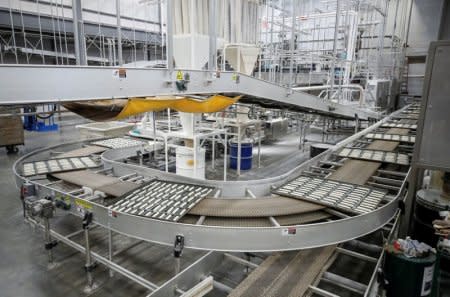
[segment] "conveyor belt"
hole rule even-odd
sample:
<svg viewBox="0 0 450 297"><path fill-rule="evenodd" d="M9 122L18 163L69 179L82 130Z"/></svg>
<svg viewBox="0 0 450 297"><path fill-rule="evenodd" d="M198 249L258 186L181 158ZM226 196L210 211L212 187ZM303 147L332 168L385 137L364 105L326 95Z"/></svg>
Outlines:
<svg viewBox="0 0 450 297"><path fill-rule="evenodd" d="M70 158L61 158L39 161L24 163L23 166L22 175L25 176L43 175L48 174L60 172L64 172L83 169L90 168L94 168L100 166L95 160L89 157L72 157Z"/></svg>
<svg viewBox="0 0 450 297"><path fill-rule="evenodd" d="M129 138L123 138L117 137L119 138L113 138L92 142L94 145L112 149L128 148L129 147L142 146L146 144L146 142Z"/></svg>
<svg viewBox="0 0 450 297"><path fill-rule="evenodd" d="M258 296L283 297L292 296L299 297L304 295L307 291L310 285L321 272L322 268L334 252L336 246L330 246L321 248L304 250L297 252L286 252L274 254L268 258L229 294L228 297L251 297ZM349 159L337 170L327 178L339 181L343 181L355 184L364 185L382 164L379 162L356 160ZM379 140L375 140L365 148L392 151L399 145L399 142ZM408 129L391 128L386 133L407 135L409 133ZM293 255L298 255L298 259ZM303 255L304 262L301 261ZM296 270L301 268L301 272Z"/></svg>
<svg viewBox="0 0 450 297"><path fill-rule="evenodd" d="M59 158L78 157L89 156L93 154L98 154L102 153L108 149L99 146L91 145L78 149L77 149L58 155L58 159Z"/></svg>
<svg viewBox="0 0 450 297"><path fill-rule="evenodd" d="M221 217L262 217L277 216L310 212L323 209L326 207L312 203L284 197L267 197L269 198L243 199L205 199L196 205L188 214Z"/></svg>
<svg viewBox="0 0 450 297"><path fill-rule="evenodd" d="M378 150L373 150L354 148L345 148L339 151L337 155L341 157L366 160L378 162L389 163L403 165L409 165L409 156L406 154L397 153Z"/></svg>
<svg viewBox="0 0 450 297"><path fill-rule="evenodd" d="M382 124L382 127L396 128L413 129L413 130L417 129L417 124L410 124L394 122L389 122Z"/></svg>
<svg viewBox="0 0 450 297"><path fill-rule="evenodd" d="M306 292L311 284L321 271L323 267L335 250L335 246L329 246L320 248L289 252L277 253L270 256L228 295L228 297L296 297L303 296Z"/></svg>
<svg viewBox="0 0 450 297"><path fill-rule="evenodd" d="M140 216L163 220L176 222L180 219L192 208L214 190L212 187L159 180L156 179L139 188L126 194L112 206L112 210Z"/></svg>
<svg viewBox="0 0 450 297"><path fill-rule="evenodd" d="M204 220L203 225L215 226L238 227L268 227L273 226L268 217L247 217L243 218L239 217L206 217L205 222ZM321 221L333 216L324 211L312 211L312 212L288 215L278 216L273 217L281 226L296 225L304 224ZM200 216L187 214L179 221L187 224L195 224L199 220Z"/></svg>
<svg viewBox="0 0 450 297"><path fill-rule="evenodd" d="M358 214L374 211L387 193L385 191L377 190L364 186L341 182L320 178L301 175L293 180L276 189L274 193L285 196L321 204L335 209Z"/></svg>
<svg viewBox="0 0 450 297"><path fill-rule="evenodd" d="M379 168L382 164L379 162L356 160L351 159L346 161L345 161L344 165L339 168L328 177L330 179L340 181L348 182L361 185L365 184L375 173ZM365 148L370 149L389 151L393 151L399 144L399 142L379 140L374 141ZM386 133L403 135L407 135L410 131L408 129L394 128L390 128Z"/></svg>
<svg viewBox="0 0 450 297"><path fill-rule="evenodd" d="M59 179L75 185L84 186L88 187L94 190L98 190L103 192L109 195L118 197L140 186L135 183L126 181L122 181L116 177L107 176L100 174L87 170L81 170L79 171L74 171L62 173L52 174L52 176Z"/></svg>
<svg viewBox="0 0 450 297"><path fill-rule="evenodd" d="M404 135L394 134L374 133L369 133L364 137L371 139L383 140L396 141L411 143L415 143L415 136Z"/></svg>

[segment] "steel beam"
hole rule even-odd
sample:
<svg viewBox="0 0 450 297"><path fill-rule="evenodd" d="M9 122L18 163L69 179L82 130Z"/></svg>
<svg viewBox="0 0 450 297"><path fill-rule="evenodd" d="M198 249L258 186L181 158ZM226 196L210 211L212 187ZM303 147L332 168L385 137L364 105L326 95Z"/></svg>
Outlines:
<svg viewBox="0 0 450 297"><path fill-rule="evenodd" d="M73 27L75 44L75 51L76 61L77 65L87 65L86 43L85 41L84 28L82 14L82 9L81 0L72 0L73 23Z"/></svg>
<svg viewBox="0 0 450 297"><path fill-rule="evenodd" d="M241 74L239 80L235 80L235 74L231 72L223 72L220 77L211 81L207 71L193 70L181 70L190 74L190 80L187 91L180 92L172 82L176 81L176 71L171 72L164 69L127 68L126 77L120 78L114 75L118 67L91 67L24 65L0 65L0 104L25 104L51 102L62 102L103 99L153 96L162 95L178 95L219 93L238 94L246 95L245 99L272 105L273 107L286 108L344 118L353 119L356 113L360 119L378 118L378 113L367 111L344 105L333 103L302 92L294 91L289 95L287 88L248 76Z"/></svg>

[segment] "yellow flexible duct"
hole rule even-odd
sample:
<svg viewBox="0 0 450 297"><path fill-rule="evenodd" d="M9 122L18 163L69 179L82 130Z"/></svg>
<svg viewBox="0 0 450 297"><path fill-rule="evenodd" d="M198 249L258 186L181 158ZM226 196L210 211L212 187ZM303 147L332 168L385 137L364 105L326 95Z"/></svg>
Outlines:
<svg viewBox="0 0 450 297"><path fill-rule="evenodd" d="M211 113L220 111L235 103L242 96L239 96L232 98L220 95L214 95L205 100L200 100L182 97L172 97L168 98L160 97L134 98L130 98L125 106L122 110L116 117L116 119L121 119L138 114L151 111L158 111L170 108L181 112L196 113Z"/></svg>

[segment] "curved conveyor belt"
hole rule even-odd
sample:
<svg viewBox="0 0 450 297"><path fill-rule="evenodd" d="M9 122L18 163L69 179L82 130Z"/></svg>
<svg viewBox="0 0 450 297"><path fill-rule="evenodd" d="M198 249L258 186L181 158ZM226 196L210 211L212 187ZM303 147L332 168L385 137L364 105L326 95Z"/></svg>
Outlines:
<svg viewBox="0 0 450 297"><path fill-rule="evenodd" d="M403 198L405 183L404 181L396 198L371 212L336 220L304 225L303 223L320 220L327 217L324 206L289 198L275 197L252 199L227 199L207 198L196 206L179 223L158 220L119 212L112 216L107 206L91 201L84 201L68 193L61 192L65 197L69 197L72 203L86 208L93 213L96 223L107 228L141 239L164 244L172 245L176 234L185 235L185 246L191 248L224 251L280 251L311 248L333 244L362 236L379 228L391 220L398 212L398 201ZM347 181L352 180L351 176L358 177L364 169L376 170L367 164L375 164L379 168L379 163L371 161L357 161L349 159L330 177L342 180L338 176ZM14 164L15 173L20 181L29 180L19 174L21 165L33 155L46 151L44 149L24 156ZM122 175L136 172L136 166L120 163L113 169L116 174ZM388 118L359 133L340 145L341 147L376 129L390 119ZM392 150L398 146L398 142L378 141L373 141L371 146L379 149ZM51 195L58 191L51 187L39 184L39 195ZM318 161L330 156L332 152L326 152L313 161ZM138 172L147 176L145 169L141 168ZM73 207L70 212L80 215ZM274 217L280 226L269 219ZM358 175L353 169L358 166ZM290 225L289 229L281 225ZM101 185L106 188L111 184ZM362 180L355 183L366 183ZM401 110L394 114L401 114Z"/></svg>

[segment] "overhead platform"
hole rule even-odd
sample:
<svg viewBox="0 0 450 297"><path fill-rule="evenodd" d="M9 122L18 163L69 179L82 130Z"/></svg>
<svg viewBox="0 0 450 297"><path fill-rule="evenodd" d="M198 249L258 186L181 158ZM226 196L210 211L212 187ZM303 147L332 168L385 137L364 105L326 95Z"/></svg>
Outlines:
<svg viewBox="0 0 450 297"><path fill-rule="evenodd" d="M315 96L244 75L231 72L223 72L218 75L209 71L177 70L170 72L166 69L153 69L131 68L120 70L116 67L45 66L33 65L0 65L0 104L27 104L53 102L66 102L113 99L170 95L176 96L223 94L230 96L243 95L239 102L253 103L274 108L284 108L292 110L321 114L340 118L351 119L357 117L361 120L375 119L379 117L378 113L365 110L320 99ZM177 82L177 78L184 77L187 73L190 79L185 84L186 90L180 92Z"/></svg>

